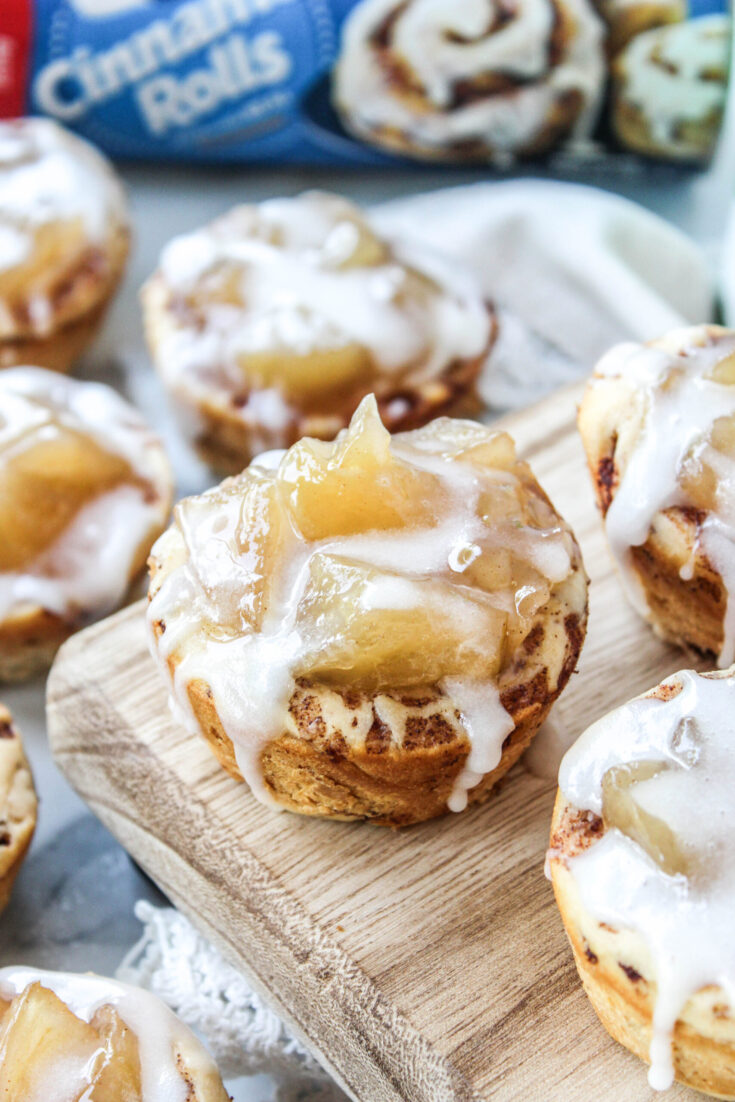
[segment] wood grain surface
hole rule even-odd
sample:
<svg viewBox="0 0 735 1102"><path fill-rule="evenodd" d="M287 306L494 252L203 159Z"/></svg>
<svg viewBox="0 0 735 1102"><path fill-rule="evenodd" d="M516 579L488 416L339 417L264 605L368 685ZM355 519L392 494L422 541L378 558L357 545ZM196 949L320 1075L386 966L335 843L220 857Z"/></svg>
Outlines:
<svg viewBox="0 0 735 1102"><path fill-rule="evenodd" d="M170 718L165 690L146 647L141 603L71 638L58 657L49 681L49 732L57 762L80 794L166 893L254 983L357 1102L536 1102L641 1102L658 1097L647 1087L645 1066L609 1039L584 996L543 869L555 785L516 767L486 806L398 832L363 824L325 822L269 811L219 768L203 741L188 735ZM579 388L570 388L504 422L552 499L577 532L592 582L589 634L579 667L556 710L575 735L596 717L690 661L658 640L626 605L605 544L574 425ZM673 1101L696 1097L678 1085L665 1096Z"/></svg>

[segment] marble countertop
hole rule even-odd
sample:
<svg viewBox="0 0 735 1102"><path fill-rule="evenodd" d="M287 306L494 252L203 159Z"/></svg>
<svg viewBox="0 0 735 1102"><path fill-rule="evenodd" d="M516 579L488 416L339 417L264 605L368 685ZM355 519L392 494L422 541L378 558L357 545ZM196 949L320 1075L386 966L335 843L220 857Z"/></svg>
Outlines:
<svg viewBox="0 0 735 1102"><path fill-rule="evenodd" d="M133 914L134 901L143 898L159 904L166 901L105 829L91 815L55 767L48 750L45 729L43 680L2 690L1 695L23 731L41 801L37 833L10 905L0 921L0 964L19 963L57 969L112 973L142 932ZM236 203L316 187L335 189L366 203L480 178L479 173L395 170L381 173L240 168L215 170L135 166L122 169L130 190L135 230L134 250L128 277L97 343L78 374L105 380L129 397L164 436L176 469L179 494L196 492L211 484L211 476L192 456L175 429L157 381L149 366L140 331L137 289L154 267L160 248L174 234L197 226ZM589 171L581 181L609 188L636 200L679 225L704 247L715 272L735 160L728 146L713 170L700 177L644 169L615 178ZM271 1102L285 1097L268 1077L260 1076L230 1086L238 1102Z"/></svg>

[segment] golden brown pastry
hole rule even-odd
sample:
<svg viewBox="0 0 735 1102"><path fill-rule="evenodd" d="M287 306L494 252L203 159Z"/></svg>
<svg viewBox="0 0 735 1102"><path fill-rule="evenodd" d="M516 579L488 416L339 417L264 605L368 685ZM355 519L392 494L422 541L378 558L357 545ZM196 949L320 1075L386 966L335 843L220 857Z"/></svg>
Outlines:
<svg viewBox="0 0 735 1102"><path fill-rule="evenodd" d="M364 395L375 392L385 423L393 431L418 427L439 414L476 405L475 381L494 335L494 318L473 279L462 267L413 242L383 240L356 207L336 196L311 191L297 197L238 207L202 230L175 239L164 249L158 269L142 291L146 333L156 367L184 415L199 451L216 469L239 472L259 450L290 446L304 434L331 440L347 423Z"/></svg>
<svg viewBox="0 0 735 1102"><path fill-rule="evenodd" d="M31 772L24 752L21 738L7 709L0 703L0 912L4 909L9 900L15 879L31 842L36 823L37 811L37 801Z"/></svg>
<svg viewBox="0 0 735 1102"><path fill-rule="evenodd" d="M613 128L621 143L636 152L669 160L700 161L710 157L716 147L725 108L730 54L731 26L729 16L715 14L651 29L632 38L613 63Z"/></svg>
<svg viewBox="0 0 735 1102"><path fill-rule="evenodd" d="M0 969L0 1096L14 1102L44 1099L71 1102L228 1102L229 1097L213 1062L192 1033L165 1005L147 991L89 973L82 975L52 972L14 966Z"/></svg>
<svg viewBox="0 0 735 1102"><path fill-rule="evenodd" d="M575 667L586 627L587 583L577 543L506 436L471 422L441 419L424 428L391 437L381 423L374 398L368 396L334 444L305 438L285 453L268 453L237 477L176 507L174 525L159 539L152 553L149 617L152 645L182 721L207 739L223 766L264 802L306 814L398 826L421 821L484 799L529 743Z"/></svg>
<svg viewBox="0 0 735 1102"><path fill-rule="evenodd" d="M640 34L653 28L681 22L687 18L687 5L684 0L595 0L596 7L608 27L607 44L607 51L610 57L615 57L627 43Z"/></svg>
<svg viewBox="0 0 735 1102"><path fill-rule="evenodd" d="M363 141L407 156L462 161L501 161L543 153L572 138L587 137L595 123L606 76L602 24L588 0L518 0L512 5L473 0L441 5L431 0L363 0L355 5L344 23L340 51L334 75L334 100L345 126Z"/></svg>
<svg viewBox="0 0 735 1102"><path fill-rule="evenodd" d="M77 628L117 607L144 566L150 547L167 522L172 498L171 472L161 444L129 404L104 385L75 381L38 368L17 367L0 373L0 680L17 680L47 667L59 645Z"/></svg>
<svg viewBox="0 0 735 1102"><path fill-rule="evenodd" d="M719 656L720 665L729 666L735 659L735 332L716 326L699 326L675 331L646 345L626 344L616 347L601 360L588 386L579 413L579 426L610 546L632 603L662 637Z"/></svg>
<svg viewBox="0 0 735 1102"><path fill-rule="evenodd" d="M735 783L735 668L710 675L684 670L600 720L583 734L562 761L548 859L554 890L582 982L601 1021L614 1038L650 1064L649 1081L655 1089L666 1089L673 1079L720 1098L735 1099L735 962L731 920L735 910L735 857L732 844L735 816L732 794Z"/></svg>
<svg viewBox="0 0 735 1102"><path fill-rule="evenodd" d="M66 372L94 336L124 270L129 246L129 229L124 191L110 164L95 148L49 119L27 118L0 121L0 367L31 363Z"/></svg>

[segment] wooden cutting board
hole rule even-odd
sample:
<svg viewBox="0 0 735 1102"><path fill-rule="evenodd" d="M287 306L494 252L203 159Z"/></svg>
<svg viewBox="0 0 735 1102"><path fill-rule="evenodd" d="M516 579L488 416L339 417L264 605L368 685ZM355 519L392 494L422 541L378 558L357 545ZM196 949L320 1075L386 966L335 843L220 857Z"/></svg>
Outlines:
<svg viewBox="0 0 735 1102"><path fill-rule="evenodd" d="M516 767L491 802L462 814L397 832L363 824L323 822L269 811L220 769L203 741L184 733L168 712L166 692L146 648L141 602L72 638L63 648L51 673L48 692L49 730L56 761L82 797L179 908L239 967L357 1102L496 1102L640 1102L657 1097L647 1086L645 1066L607 1037L581 990L543 866L555 786ZM593 719L687 663L682 653L659 642L626 604L605 544L574 425L579 388L572 387L505 421L549 495L577 532L591 579L589 632L582 660L558 708L564 722L576 736ZM694 1098L693 1093L676 1086L666 1098Z"/></svg>

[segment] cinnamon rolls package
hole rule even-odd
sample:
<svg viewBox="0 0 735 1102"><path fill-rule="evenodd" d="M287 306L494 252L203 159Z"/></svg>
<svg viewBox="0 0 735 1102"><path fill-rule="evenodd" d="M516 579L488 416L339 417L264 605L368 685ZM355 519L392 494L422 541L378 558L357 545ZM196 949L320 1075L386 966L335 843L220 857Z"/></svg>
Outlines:
<svg viewBox="0 0 735 1102"><path fill-rule="evenodd" d="M395 159L502 164L563 152L575 158L637 156L695 164L707 162L716 144L726 102L730 55L730 28L726 0L438 0L140 0L3 0L0 22L0 117L44 113L75 129L115 156L158 159L383 164Z"/></svg>

